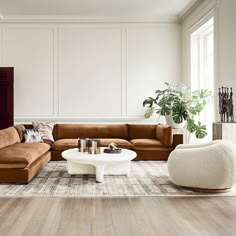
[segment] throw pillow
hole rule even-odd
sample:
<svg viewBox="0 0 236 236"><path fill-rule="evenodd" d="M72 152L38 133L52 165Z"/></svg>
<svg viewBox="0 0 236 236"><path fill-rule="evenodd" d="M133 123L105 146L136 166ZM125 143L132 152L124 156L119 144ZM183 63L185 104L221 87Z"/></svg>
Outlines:
<svg viewBox="0 0 236 236"><path fill-rule="evenodd" d="M52 134L55 123L56 122L45 122L47 123L41 122L43 123L37 122L32 122L34 128L38 129L39 132L43 141L45 142L45 141L47 142L48 141L53 143L54 141L53 135Z"/></svg>
<svg viewBox="0 0 236 236"><path fill-rule="evenodd" d="M40 142L42 141L39 131L36 129L25 129L21 132L23 132L24 138L26 143Z"/></svg>

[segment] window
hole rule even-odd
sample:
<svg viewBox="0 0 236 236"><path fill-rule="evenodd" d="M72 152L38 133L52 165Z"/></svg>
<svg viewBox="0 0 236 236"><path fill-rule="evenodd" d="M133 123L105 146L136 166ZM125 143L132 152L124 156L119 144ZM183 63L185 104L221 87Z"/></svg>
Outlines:
<svg viewBox="0 0 236 236"><path fill-rule="evenodd" d="M212 98L207 105L205 109L201 114L199 118L200 122L207 125L207 130L208 134L204 141L208 140L212 140L212 124L214 120L214 98L213 100L214 94L214 27L213 23L214 21L213 17L206 22L195 30L195 31L191 33L190 41L191 49L191 90L205 89L209 89L212 93Z"/></svg>

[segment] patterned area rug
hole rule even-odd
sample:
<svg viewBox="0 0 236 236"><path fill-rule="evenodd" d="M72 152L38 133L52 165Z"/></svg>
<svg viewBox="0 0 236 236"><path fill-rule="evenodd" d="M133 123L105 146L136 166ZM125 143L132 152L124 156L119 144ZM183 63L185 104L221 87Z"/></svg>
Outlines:
<svg viewBox="0 0 236 236"><path fill-rule="evenodd" d="M96 183L94 175L74 175L72 176L67 173L66 162L62 161L51 161L28 185L6 184L0 184L0 197L25 197L40 196L63 197L126 197L149 196L236 196L236 185L230 193L214 194L206 194L190 191L174 185L169 179L166 162L154 161L142 161L132 162L130 177L122 176L105 176L103 183Z"/></svg>

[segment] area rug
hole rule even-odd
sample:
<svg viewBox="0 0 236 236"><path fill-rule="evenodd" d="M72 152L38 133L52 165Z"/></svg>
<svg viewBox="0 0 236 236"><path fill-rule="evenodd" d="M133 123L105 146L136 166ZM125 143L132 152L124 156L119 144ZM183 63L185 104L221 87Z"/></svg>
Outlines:
<svg viewBox="0 0 236 236"><path fill-rule="evenodd" d="M170 179L168 174L166 162L158 161L142 161L132 162L131 167L131 172L129 176L116 176L112 175L104 177L104 183L96 183L95 175L70 175L67 173L66 162L62 161L50 161L47 165L28 185L10 184L0 184L0 197L32 197L36 196L67 197L128 197L151 196L236 196L236 186L234 186L231 192L218 194L207 194L199 193L184 189L173 184Z"/></svg>

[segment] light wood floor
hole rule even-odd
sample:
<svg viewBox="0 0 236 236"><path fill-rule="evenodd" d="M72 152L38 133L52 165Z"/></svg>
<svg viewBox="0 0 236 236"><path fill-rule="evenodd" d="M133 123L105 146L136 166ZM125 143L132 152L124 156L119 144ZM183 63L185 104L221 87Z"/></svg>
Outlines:
<svg viewBox="0 0 236 236"><path fill-rule="evenodd" d="M217 235L230 236L236 235L236 198L232 197L208 197L200 198L194 197L176 198L157 197L135 198L84 198L80 199L72 198L52 198L40 197L38 198L0 198L0 236L7 236L9 235L14 236L22 235L27 236L47 235L90 236L90 235L121 236L131 235L136 236L142 235L143 236L161 235L165 236L178 235L184 235L188 236L197 235Z"/></svg>

